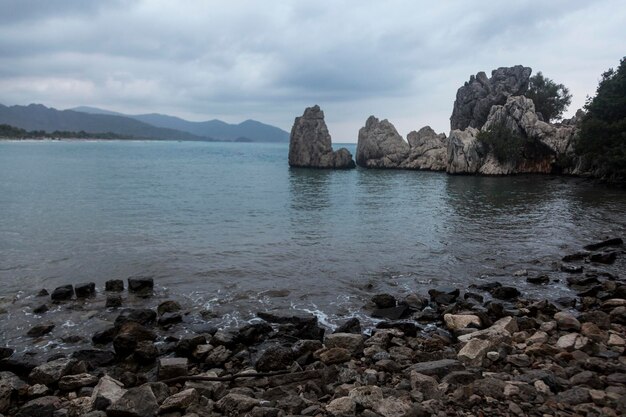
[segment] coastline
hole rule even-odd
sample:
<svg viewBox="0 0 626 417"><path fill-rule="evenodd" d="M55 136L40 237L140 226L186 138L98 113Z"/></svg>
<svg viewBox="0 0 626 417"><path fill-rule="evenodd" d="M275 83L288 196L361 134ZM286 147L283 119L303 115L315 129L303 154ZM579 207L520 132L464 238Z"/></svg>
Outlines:
<svg viewBox="0 0 626 417"><path fill-rule="evenodd" d="M189 311L179 303L154 296L154 281L150 278L108 281L105 285L106 302L93 306L95 283L61 288L38 297L41 321L28 332L36 353L11 352L10 347L0 349L0 411L6 415L87 416L228 415L280 416L285 415L380 415L384 416L441 415L569 415L573 412L585 415L618 415L626 410L626 344L626 283L623 278L602 271L602 267L625 255L623 240L616 239L586 246L581 252L566 254L560 262L574 296L553 301L528 299L514 287L493 282L468 288L433 288L426 294L411 294L400 300L393 294L376 294L364 309L379 320L375 328L362 328L358 320L348 319L333 332L310 313L292 310L258 312L256 319L235 328L217 328L211 325L211 312L200 313L200 325L188 326L185 321ZM82 337L90 339L92 346L72 351L45 336L62 323L45 320L47 308L86 313L86 321L107 310L107 328ZM530 275L525 279L534 285L551 285L549 277ZM52 347L39 353L36 345Z"/></svg>

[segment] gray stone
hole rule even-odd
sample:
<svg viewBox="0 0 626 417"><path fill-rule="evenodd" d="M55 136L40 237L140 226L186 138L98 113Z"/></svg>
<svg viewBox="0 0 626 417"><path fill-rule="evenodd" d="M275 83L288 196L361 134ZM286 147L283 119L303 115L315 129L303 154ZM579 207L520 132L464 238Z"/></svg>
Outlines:
<svg viewBox="0 0 626 417"><path fill-rule="evenodd" d="M104 375L99 381L92 392L91 401L95 409L100 410L104 410L123 396L126 391L123 387L124 386L121 382L114 379L107 375Z"/></svg>
<svg viewBox="0 0 626 417"><path fill-rule="evenodd" d="M430 376L436 376L440 378L451 372L456 371L464 370L464 366L458 360L448 359L444 359L440 360L423 362L416 363L409 367L409 371L414 371L418 373Z"/></svg>
<svg viewBox="0 0 626 417"><path fill-rule="evenodd" d="M421 129L417 132L413 131L408 134L407 138L410 148L409 154L406 160L402 163L402 167L408 169L413 169L439 171L445 171L447 166L447 139L444 133L437 134L429 125Z"/></svg>
<svg viewBox="0 0 626 417"><path fill-rule="evenodd" d="M329 348L337 347L346 349L353 353L357 353L363 350L364 338L361 334L343 333L335 333L326 336L324 341L324 345Z"/></svg>
<svg viewBox="0 0 626 417"><path fill-rule="evenodd" d="M165 380L177 377L183 376L187 376L188 370L188 362L187 358L163 358L159 360L158 374L159 380Z"/></svg>
<svg viewBox="0 0 626 417"><path fill-rule="evenodd" d="M145 277L133 277L128 279L128 288L129 292L138 293L152 293L154 287L154 283L153 278Z"/></svg>
<svg viewBox="0 0 626 417"><path fill-rule="evenodd" d="M51 299L55 301L63 301L68 300L72 298L74 294L74 289L72 285L66 285L55 288L51 295Z"/></svg>
<svg viewBox="0 0 626 417"><path fill-rule="evenodd" d="M227 416L239 416L257 406L261 405L261 401L244 395L233 393L229 393L223 397L216 403L216 407L224 414Z"/></svg>
<svg viewBox="0 0 626 417"><path fill-rule="evenodd" d="M391 123L387 119L380 121L374 116L370 116L367 120L365 126L359 130L356 157L356 161L357 165L367 168L400 168L403 162L408 158L410 150L409 144L402 138Z"/></svg>
<svg viewBox="0 0 626 417"><path fill-rule="evenodd" d="M489 79L484 72L479 72L461 87L457 91L451 118L451 130L458 129L462 130L470 127L480 129L486 121L493 105L503 105L509 96L522 95L526 92L532 69L518 65L513 67L502 67L493 71Z"/></svg>
<svg viewBox="0 0 626 417"><path fill-rule="evenodd" d="M71 391L76 390L83 387L89 387L94 386L98 383L98 379L96 376L86 373L80 373L82 374L71 375L67 375L60 378L58 385L60 390L65 391Z"/></svg>
<svg viewBox="0 0 626 417"><path fill-rule="evenodd" d="M475 339L471 339L459 352L457 356L458 359L465 364L471 366L480 366L487 353L492 347L491 342L487 340Z"/></svg>
<svg viewBox="0 0 626 417"><path fill-rule="evenodd" d="M356 403L352 398L348 397L340 397L333 400L325 406L326 410L330 415L338 417L354 416L356 411Z"/></svg>
<svg viewBox="0 0 626 417"><path fill-rule="evenodd" d="M294 167L323 168L345 169L354 168L355 166L350 153L347 149L343 148L333 152L331 138L324 120L324 114L320 107L316 105L305 109L303 116L296 118L291 131L289 149L289 166Z"/></svg>
<svg viewBox="0 0 626 417"><path fill-rule="evenodd" d="M96 290L95 283L93 282L88 282L90 283L85 283L77 284L75 287L75 293L77 298L87 298L95 296Z"/></svg>
<svg viewBox="0 0 626 417"><path fill-rule="evenodd" d="M118 292L120 292L124 290L124 281L120 279L112 279L114 280L109 280L105 282L105 291Z"/></svg>
<svg viewBox="0 0 626 417"><path fill-rule="evenodd" d="M53 396L45 396L29 401L22 406L17 413L15 417L52 417L54 412L59 409L60 409L62 404L60 398Z"/></svg>
<svg viewBox="0 0 626 417"><path fill-rule="evenodd" d="M378 402L383 399L383 392L381 388L377 386L373 385L363 386L354 388L349 391L348 395L356 404L365 408L373 409Z"/></svg>
<svg viewBox="0 0 626 417"><path fill-rule="evenodd" d="M194 402L199 398L198 393L194 388L189 388L170 396L164 400L160 407L160 413L170 412L177 410L183 410L187 408Z"/></svg>
<svg viewBox="0 0 626 417"><path fill-rule="evenodd" d="M107 417L155 417L159 411L159 406L152 390L147 384L139 387L131 388L127 391L107 409Z"/></svg>
<svg viewBox="0 0 626 417"><path fill-rule="evenodd" d="M554 316L555 321L557 322L557 326L559 330L570 331L579 331L581 328L581 324L572 314L568 312L563 311L561 312L557 312Z"/></svg>
<svg viewBox="0 0 626 417"><path fill-rule="evenodd" d="M45 385L56 384L62 377L66 375L69 371L77 362L76 360L65 358L60 358L40 365L33 369L29 375L29 380L33 383L43 384Z"/></svg>

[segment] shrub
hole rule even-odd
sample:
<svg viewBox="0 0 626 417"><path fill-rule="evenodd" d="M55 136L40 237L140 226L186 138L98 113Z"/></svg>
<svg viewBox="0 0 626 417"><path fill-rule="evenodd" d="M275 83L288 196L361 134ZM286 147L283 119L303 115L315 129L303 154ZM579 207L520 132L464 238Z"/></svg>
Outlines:
<svg viewBox="0 0 626 417"><path fill-rule="evenodd" d="M516 132L510 130L506 125L504 121L493 123L489 129L478 132L477 139L485 154L491 152L498 161L502 164L512 163L516 164L521 160L526 139Z"/></svg>

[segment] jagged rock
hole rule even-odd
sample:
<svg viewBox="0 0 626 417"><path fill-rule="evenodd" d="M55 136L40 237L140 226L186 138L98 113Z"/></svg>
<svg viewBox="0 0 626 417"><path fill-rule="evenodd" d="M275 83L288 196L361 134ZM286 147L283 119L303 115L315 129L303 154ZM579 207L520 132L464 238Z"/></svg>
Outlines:
<svg viewBox="0 0 626 417"><path fill-rule="evenodd" d="M131 388L127 391L107 409L107 417L155 417L160 409L155 396L149 385L144 385L136 388Z"/></svg>
<svg viewBox="0 0 626 417"><path fill-rule="evenodd" d="M54 396L45 396L29 401L21 407L15 416L18 417L53 417L53 413L62 407L61 398Z"/></svg>
<svg viewBox="0 0 626 417"><path fill-rule="evenodd" d="M105 291L118 292L120 292L124 290L124 281L120 279L112 279L114 280L109 280L105 282Z"/></svg>
<svg viewBox="0 0 626 417"><path fill-rule="evenodd" d="M584 249L591 251L594 251L605 247L612 246L619 246L623 244L623 239L619 238L612 238L607 240L591 244L585 246Z"/></svg>
<svg viewBox="0 0 626 417"><path fill-rule="evenodd" d="M409 155L410 149L409 145L399 134L391 123L387 119L380 121L374 116L370 116L367 120L365 126L359 130L356 157L356 161L357 165L367 168L400 168Z"/></svg>
<svg viewBox="0 0 626 417"><path fill-rule="evenodd" d="M164 400L160 407L160 413L162 414L168 412L179 410L183 410L190 406L192 403L198 399L198 393L194 388L189 388L170 396Z"/></svg>
<svg viewBox="0 0 626 417"><path fill-rule="evenodd" d="M129 292L144 294L151 294L154 287L154 283L153 278L145 277L133 277L128 279L128 288Z"/></svg>
<svg viewBox="0 0 626 417"><path fill-rule="evenodd" d="M248 411L261 404L261 401L244 395L233 393L229 393L223 397L216 403L216 407L224 414L228 416L237 416L244 415Z"/></svg>
<svg viewBox="0 0 626 417"><path fill-rule="evenodd" d="M74 294L74 289L72 285L66 285L55 288L51 295L51 299L54 301L62 301L71 299Z"/></svg>
<svg viewBox="0 0 626 417"><path fill-rule="evenodd" d="M486 121L492 106L504 104L509 96L524 94L527 90L532 69L518 65L513 67L502 67L492 71L491 78L488 78L484 72L479 72L461 87L457 91L451 118L451 130L464 129L470 127L480 129Z"/></svg>
<svg viewBox="0 0 626 417"><path fill-rule="evenodd" d="M482 362L487 353L492 347L492 343L487 340L475 339L471 339L459 352L457 356L458 359L465 364L471 366L478 366L482 365Z"/></svg>
<svg viewBox="0 0 626 417"><path fill-rule="evenodd" d="M181 376L186 376L188 371L188 360L185 358L163 358L159 360L158 375L159 380L165 380Z"/></svg>
<svg viewBox="0 0 626 417"><path fill-rule="evenodd" d="M123 396L126 391L123 387L124 385L120 382L105 374L99 381L92 393L91 400L96 410L104 410Z"/></svg>
<svg viewBox="0 0 626 417"><path fill-rule="evenodd" d="M116 352L121 358L135 351L138 343L144 341L154 341L156 338L156 334L150 329L134 321L127 321L121 325L113 341L113 345Z"/></svg>
<svg viewBox="0 0 626 417"><path fill-rule="evenodd" d="M479 317L475 315L469 314L451 314L447 313L449 314L444 314L444 320L447 327L451 330L457 330L461 329L466 328L471 325L473 325L477 327L481 326L481 321Z"/></svg>
<svg viewBox="0 0 626 417"><path fill-rule="evenodd" d="M71 375L67 375L60 378L58 385L60 390L65 391L72 391L83 387L87 387L94 386L98 383L98 379L96 376L86 373L80 373L82 374Z"/></svg>
<svg viewBox="0 0 626 417"><path fill-rule="evenodd" d="M445 171L447 166L447 139L444 133L438 134L429 126L421 128L418 132L413 131L408 134L407 138L410 148L409 154L406 160L402 163L402 167L408 169L413 169L439 171Z"/></svg>
<svg viewBox="0 0 626 417"><path fill-rule="evenodd" d="M482 163L481 158L478 152L478 143L476 137L480 130L470 127L464 130L452 130L448 139L447 150L447 167L446 171L450 174L472 174L477 173Z"/></svg>
<svg viewBox="0 0 626 417"><path fill-rule="evenodd" d="M33 369L29 375L29 380L33 383L37 383L46 385L55 384L64 376L68 373L68 372L77 362L75 359L61 358L40 365Z"/></svg>
<svg viewBox="0 0 626 417"><path fill-rule="evenodd" d="M360 334L342 333L335 333L333 334L327 335L324 341L324 345L329 348L337 347L346 349L351 352L356 353L360 352L363 348L364 341L364 337Z"/></svg>
<svg viewBox="0 0 626 417"><path fill-rule="evenodd" d="M324 120L324 114L320 107L316 105L305 109L303 116L297 117L291 130L289 150L289 166L294 167L325 168L345 169L354 168L355 166L350 153L347 149L343 148L333 152L331 138Z"/></svg>
<svg viewBox="0 0 626 417"><path fill-rule="evenodd" d="M293 353L291 349L283 346L271 346L263 352L257 361L256 368L259 372L266 372L275 371L288 368L293 362Z"/></svg>
<svg viewBox="0 0 626 417"><path fill-rule="evenodd" d="M579 331L581 328L581 324L571 313L563 311L564 312L558 312L553 316L556 322L559 330L568 330Z"/></svg>
<svg viewBox="0 0 626 417"><path fill-rule="evenodd" d="M27 331L27 335L31 337L40 337L51 332L55 327L55 325L51 323L46 323L48 324L42 324L34 326Z"/></svg>
<svg viewBox="0 0 626 417"><path fill-rule="evenodd" d="M381 388L374 385L364 386L354 388L348 392L348 397L350 398L359 406L366 408L372 409L379 401L383 399L383 392Z"/></svg>

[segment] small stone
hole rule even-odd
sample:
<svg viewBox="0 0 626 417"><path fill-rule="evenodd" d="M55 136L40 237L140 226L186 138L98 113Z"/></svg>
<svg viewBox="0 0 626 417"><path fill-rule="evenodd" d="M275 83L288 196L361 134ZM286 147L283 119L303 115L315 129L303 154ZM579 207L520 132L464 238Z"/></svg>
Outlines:
<svg viewBox="0 0 626 417"><path fill-rule="evenodd" d="M551 395L552 393L548 385L542 380L536 380L533 384L538 393L545 395Z"/></svg>
<svg viewBox="0 0 626 417"><path fill-rule="evenodd" d="M616 334L612 333L609 336L607 344L609 346L622 347L626 347L626 342L623 338Z"/></svg>
<svg viewBox="0 0 626 417"><path fill-rule="evenodd" d="M481 327L481 321L479 317L475 315L465 314L460 315L454 314L444 314L444 320L448 329L453 330L457 330L469 327L472 325L476 327Z"/></svg>
<svg viewBox="0 0 626 417"><path fill-rule="evenodd" d="M403 304L404 305L400 305L393 307L387 308L375 309L372 313L372 317L385 319L392 320L398 320L408 314L409 310L408 306Z"/></svg>
<svg viewBox="0 0 626 417"><path fill-rule="evenodd" d="M26 402L15 415L17 417L52 417L54 412L59 409L60 409L62 404L60 398L53 396L45 396Z"/></svg>
<svg viewBox="0 0 626 417"><path fill-rule="evenodd" d="M581 266L577 266L566 264L562 264L560 268L562 272L564 272L574 274L582 273L583 271L583 267Z"/></svg>
<svg viewBox="0 0 626 417"><path fill-rule="evenodd" d="M93 391L91 396L91 400L96 410L104 410L110 406L113 403L120 399L126 391L123 387L123 384L107 375L106 375L100 379Z"/></svg>
<svg viewBox="0 0 626 417"><path fill-rule="evenodd" d="M65 391L73 391L83 387L89 387L94 386L98 383L98 379L96 376L86 373L82 373L80 374L63 376L59 381L58 385L60 390Z"/></svg>
<svg viewBox="0 0 626 417"><path fill-rule="evenodd" d="M381 388L377 386L371 385L366 386L358 387L351 389L347 396L352 399L358 406L365 408L374 408L377 403L383 398L383 393Z"/></svg>
<svg viewBox="0 0 626 417"><path fill-rule="evenodd" d="M116 292L122 292L124 289L124 281L120 279L113 279L105 282L105 291Z"/></svg>
<svg viewBox="0 0 626 417"><path fill-rule="evenodd" d="M568 351L572 351L580 348L578 346L584 345L585 340L589 341L587 338L577 333L570 333L560 337L555 345L559 348Z"/></svg>
<svg viewBox="0 0 626 417"><path fill-rule="evenodd" d="M443 288L439 289L430 289L428 292L430 296L431 300L438 304L444 304L448 305L456 301L460 293L460 290L456 288Z"/></svg>
<svg viewBox="0 0 626 417"><path fill-rule="evenodd" d="M165 399L165 401L161 404L160 409L160 413L164 413L179 410L184 410L188 407L199 398L198 393L195 389L191 388L177 393Z"/></svg>
<svg viewBox="0 0 626 417"><path fill-rule="evenodd" d="M320 352L315 353L324 364L329 365L341 363L349 361L352 358L349 350L342 348L332 348L328 349L324 349Z"/></svg>
<svg viewBox="0 0 626 417"><path fill-rule="evenodd" d="M455 371L459 371L464 369L462 363L457 360L451 359L444 359L440 360L423 362L419 362L412 365L408 369L409 372L414 371L424 375L435 376L442 378L451 372Z"/></svg>
<svg viewBox="0 0 626 417"><path fill-rule="evenodd" d="M77 284L75 287L75 293L77 298L87 298L95 296L96 290L95 283L91 282L89 283L85 283Z"/></svg>
<svg viewBox="0 0 626 417"><path fill-rule="evenodd" d="M506 362L514 365L521 368L525 368L529 366L530 366L531 362L530 358L528 355L524 354L515 354L513 355L508 355L506 358Z"/></svg>
<svg viewBox="0 0 626 417"><path fill-rule="evenodd" d="M33 309L33 313L38 314L42 314L48 311L49 309L47 305L45 304L43 304Z"/></svg>
<svg viewBox="0 0 626 417"><path fill-rule="evenodd" d="M28 391L27 393L28 397L39 397L47 394L50 393L50 389L45 385L41 384L35 384L33 385L28 387Z"/></svg>
<svg viewBox="0 0 626 417"><path fill-rule="evenodd" d="M107 416L148 417L156 416L159 410L157 400L152 390L149 385L142 385L142 386L129 389L107 409Z"/></svg>
<svg viewBox="0 0 626 417"><path fill-rule="evenodd" d="M331 415L340 417L349 416L355 415L356 409L356 403L352 398L348 397L341 397L333 400L325 406L327 412Z"/></svg>
<svg viewBox="0 0 626 417"><path fill-rule="evenodd" d="M349 319L335 330L335 333L345 333L360 334L362 330L360 322L358 318L354 317Z"/></svg>
<svg viewBox="0 0 626 417"><path fill-rule="evenodd" d="M178 323L182 322L182 317L180 314L172 312L165 312L158 320L158 324L163 327L172 325Z"/></svg>
<svg viewBox="0 0 626 417"><path fill-rule="evenodd" d="M490 361L495 362L499 360L500 359L500 355L499 352L495 351L491 351L487 352L486 356Z"/></svg>
<svg viewBox="0 0 626 417"><path fill-rule="evenodd" d="M224 414L229 417L242 416L248 411L261 404L261 401L248 396L230 392L223 397L216 403L216 407Z"/></svg>
<svg viewBox="0 0 626 417"><path fill-rule="evenodd" d="M39 365L32 370L29 375L29 380L34 383L47 385L56 384L63 376L67 374L72 367L76 364L76 361L68 358L61 358Z"/></svg>
<svg viewBox="0 0 626 417"><path fill-rule="evenodd" d="M51 295L51 299L54 301L63 301L68 300L72 298L74 294L74 290L73 286L68 284L69 285L66 285L55 288Z"/></svg>
<svg viewBox="0 0 626 417"><path fill-rule="evenodd" d="M487 353L491 348L491 344L488 340L475 339L471 339L459 352L457 356L458 359L465 364L471 366L481 366L483 360Z"/></svg>
<svg viewBox="0 0 626 417"><path fill-rule="evenodd" d="M40 290L39 290L36 295L36 297L41 297L48 296L49 294L49 293L45 288Z"/></svg>
<svg viewBox="0 0 626 417"><path fill-rule="evenodd" d="M187 358L163 358L159 360L158 372L158 376L159 380L166 380L182 376L187 376L188 372L188 362Z"/></svg>
<svg viewBox="0 0 626 417"><path fill-rule="evenodd" d="M584 322L581 327L581 334L587 337L595 342L602 343L606 343L609 337L607 332L602 330L594 323L588 322Z"/></svg>
<svg viewBox="0 0 626 417"><path fill-rule="evenodd" d="M540 330L536 332L526 340L527 345L538 344L542 344L547 342L549 338L549 335L544 331Z"/></svg>
<svg viewBox="0 0 626 417"><path fill-rule="evenodd" d="M554 315L555 322L557 322L557 326L559 330L572 331L579 331L581 327L580 322L571 314L567 312L559 312Z"/></svg>

